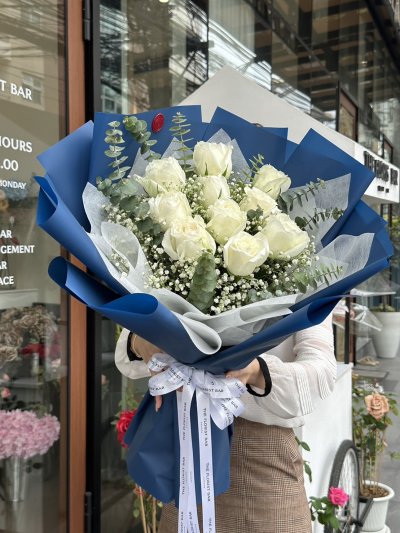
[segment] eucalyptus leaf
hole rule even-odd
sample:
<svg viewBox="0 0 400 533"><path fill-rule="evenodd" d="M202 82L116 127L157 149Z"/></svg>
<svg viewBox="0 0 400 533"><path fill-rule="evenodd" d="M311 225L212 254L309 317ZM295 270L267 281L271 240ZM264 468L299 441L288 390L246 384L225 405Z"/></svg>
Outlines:
<svg viewBox="0 0 400 533"><path fill-rule="evenodd" d="M215 259L213 255L208 252L204 252L198 260L193 277L188 297L188 301L204 313L208 312L212 305L217 281L217 277L215 265Z"/></svg>
<svg viewBox="0 0 400 533"><path fill-rule="evenodd" d="M113 168L114 168L120 165L125 162L128 158L128 156L124 156L120 158L115 160L107 165Z"/></svg>

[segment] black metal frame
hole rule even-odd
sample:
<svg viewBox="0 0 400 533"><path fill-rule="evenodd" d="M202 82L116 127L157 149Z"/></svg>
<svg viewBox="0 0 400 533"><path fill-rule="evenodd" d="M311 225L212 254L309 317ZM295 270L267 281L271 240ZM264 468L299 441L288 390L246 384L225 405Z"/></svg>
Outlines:
<svg viewBox="0 0 400 533"><path fill-rule="evenodd" d="M87 120L92 120L95 113L101 110L101 89L100 78L101 74L100 57L100 0L84 0L83 11L84 16L83 27L83 34L85 42L85 70L87 74L85 78L85 93L86 115Z"/></svg>
<svg viewBox="0 0 400 533"><path fill-rule="evenodd" d="M101 443L102 437L101 414L101 367L102 363L101 356L102 351L101 342L101 316L93 311L88 310L87 325L87 352L88 356L87 373L87 414L87 432L86 465L86 491L85 514L85 533L100 533L101 529Z"/></svg>
<svg viewBox="0 0 400 533"><path fill-rule="evenodd" d="M85 519L85 533L101 533L101 357L102 353L101 340L101 316L87 307L87 410L86 459ZM101 111L100 74L100 0L83 0L83 35L85 43L85 98L86 120L92 120L96 112Z"/></svg>

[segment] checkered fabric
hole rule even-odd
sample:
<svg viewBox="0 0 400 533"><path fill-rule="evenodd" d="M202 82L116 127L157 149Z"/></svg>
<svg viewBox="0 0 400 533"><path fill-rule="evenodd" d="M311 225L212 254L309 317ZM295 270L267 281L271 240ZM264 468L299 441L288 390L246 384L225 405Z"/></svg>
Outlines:
<svg viewBox="0 0 400 533"><path fill-rule="evenodd" d="M302 458L292 429L275 426L269 426L239 418L235 422L231 459L231 483L229 491L216 497L216 533L311 533L310 511L307 502L304 486ZM177 533L177 510L173 504L167 504L163 510L158 533ZM201 512L199 508L199 518L201 526Z"/></svg>

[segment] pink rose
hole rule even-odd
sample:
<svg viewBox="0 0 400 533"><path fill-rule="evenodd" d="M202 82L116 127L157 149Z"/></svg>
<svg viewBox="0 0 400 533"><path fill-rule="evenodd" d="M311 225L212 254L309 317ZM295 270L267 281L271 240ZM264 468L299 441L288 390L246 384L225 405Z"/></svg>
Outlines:
<svg viewBox="0 0 400 533"><path fill-rule="evenodd" d="M5 373L2 376L2 381L7 382L9 382L11 379L9 375Z"/></svg>
<svg viewBox="0 0 400 533"><path fill-rule="evenodd" d="M364 400L369 414L377 420L380 420L388 411L389 413L390 407L388 401L386 397L378 393L374 393L365 397Z"/></svg>
<svg viewBox="0 0 400 533"><path fill-rule="evenodd" d="M9 388L3 388L1 391L1 398L3 399L7 399L11 396L11 392Z"/></svg>
<svg viewBox="0 0 400 533"><path fill-rule="evenodd" d="M329 490L328 494L328 498L333 505L336 505L342 507L347 503L349 499L349 495L341 488L337 487L330 487Z"/></svg>

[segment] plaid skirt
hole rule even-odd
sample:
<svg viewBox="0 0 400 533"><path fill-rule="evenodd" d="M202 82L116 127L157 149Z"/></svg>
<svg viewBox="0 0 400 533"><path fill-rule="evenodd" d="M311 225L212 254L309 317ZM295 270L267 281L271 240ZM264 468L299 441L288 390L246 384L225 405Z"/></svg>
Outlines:
<svg viewBox="0 0 400 533"><path fill-rule="evenodd" d="M231 456L231 481L230 488L227 492L216 497L216 533L311 533L311 519L304 486L303 463L292 429L266 425L238 418L235 422ZM173 503L164 506L158 533L178 533L178 513ZM201 507L199 509L199 522L202 530Z"/></svg>

